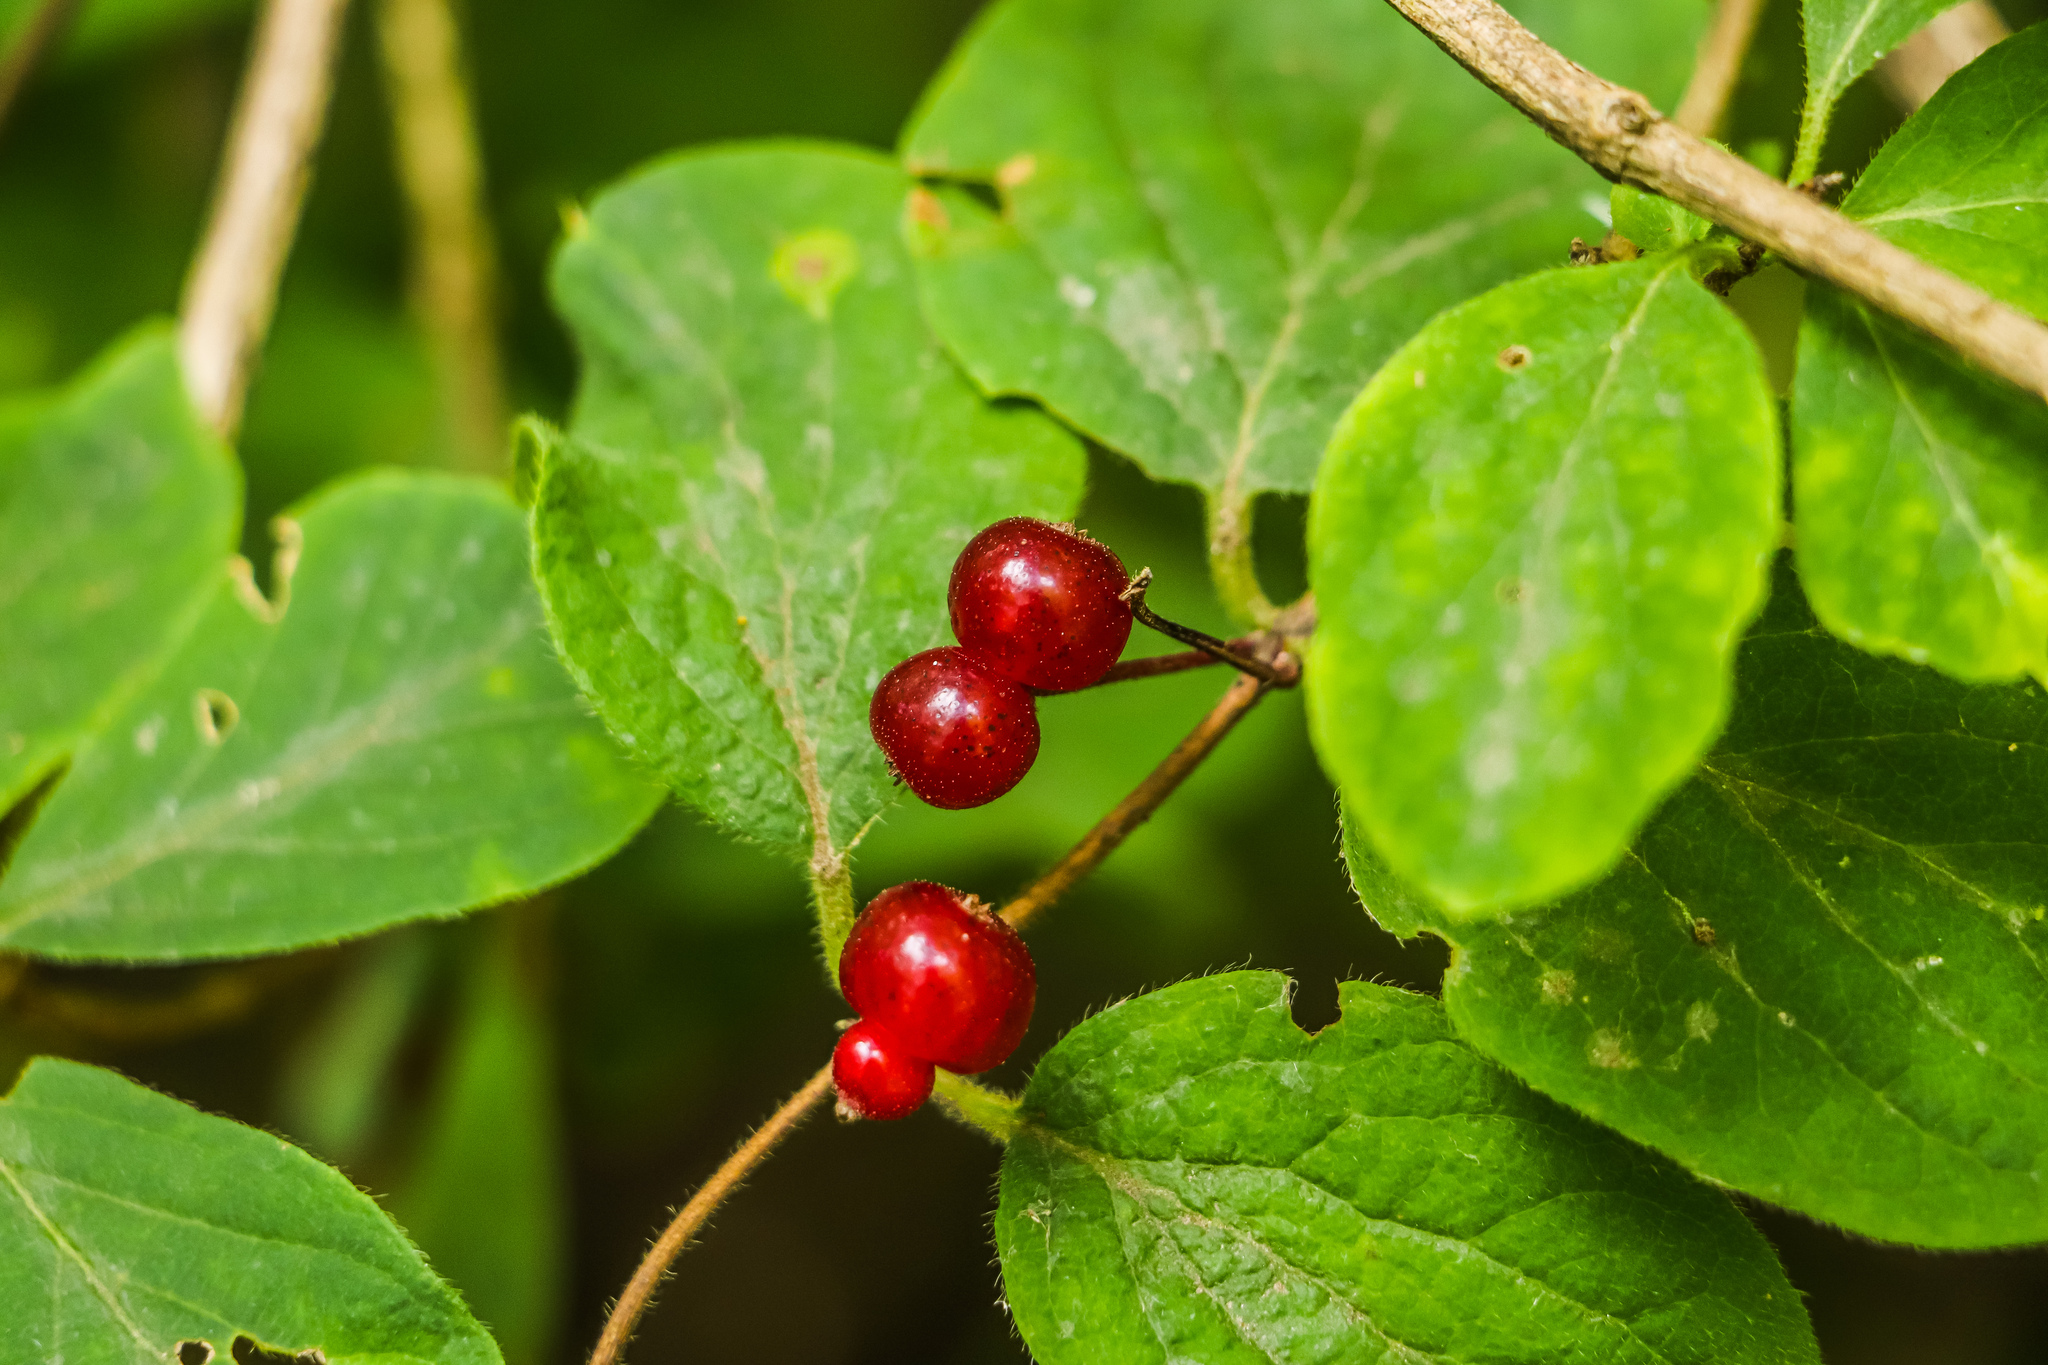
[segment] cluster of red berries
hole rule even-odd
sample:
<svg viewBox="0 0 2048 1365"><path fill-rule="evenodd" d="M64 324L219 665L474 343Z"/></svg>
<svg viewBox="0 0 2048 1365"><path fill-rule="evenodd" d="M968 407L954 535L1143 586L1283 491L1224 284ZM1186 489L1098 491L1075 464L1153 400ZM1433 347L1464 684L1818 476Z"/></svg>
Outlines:
<svg viewBox="0 0 2048 1365"><path fill-rule="evenodd" d="M879 894L859 916L844 946L838 967L841 990L860 1016L842 1035L832 1057L833 1076L843 1111L861 1118L887 1120L904 1118L923 1104L933 1089L935 1066L966 1075L987 1070L1007 1059L1026 1031L1035 998L1035 968L1017 931L977 900L922 880L895 886Z"/></svg>
<svg viewBox="0 0 2048 1365"><path fill-rule="evenodd" d="M972 539L956 561L947 592L951 623L959 645L925 651L896 666L881 680L870 706L871 731L898 776L925 803L957 810L986 803L1010 790L1029 770L1039 746L1035 696L1091 687L1118 661L1132 629L1133 612L1122 596L1130 581L1117 554L1072 527L1019 516L997 522Z"/></svg>

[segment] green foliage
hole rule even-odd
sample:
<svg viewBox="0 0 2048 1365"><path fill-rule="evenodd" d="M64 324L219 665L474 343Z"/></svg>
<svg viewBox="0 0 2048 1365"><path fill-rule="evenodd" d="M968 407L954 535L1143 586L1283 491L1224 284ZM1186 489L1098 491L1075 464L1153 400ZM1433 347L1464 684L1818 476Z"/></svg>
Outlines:
<svg viewBox="0 0 2048 1365"><path fill-rule="evenodd" d="M1702 240L1714 225L1672 201L1625 184L1615 184L1610 195L1610 210L1613 231L1645 252L1677 249Z"/></svg>
<svg viewBox="0 0 2048 1365"><path fill-rule="evenodd" d="M73 748L140 685L209 597L237 537L241 480L231 455L194 414L187 400L168 328L151 325L119 344L60 395L13 400L0 409L0 641L0 812L68 758Z"/></svg>
<svg viewBox="0 0 2048 1365"><path fill-rule="evenodd" d="M418 1156L391 1201L394 1214L492 1332L509 1365L534 1365L552 1358L565 1294L566 1198L553 1050L539 972L544 921L537 909L522 907L455 930L464 947L460 1001L451 1044L443 1059Z"/></svg>
<svg viewBox="0 0 2048 1365"><path fill-rule="evenodd" d="M1755 346L1738 322L1688 276L1685 257L1665 255L1630 264L1556 271L1509 284L1439 317L1388 362L1337 428L1311 510L1309 540L1319 619L1305 678L1318 751L1378 850L1457 913L1487 912L1553 895L1610 867L1656 800L1684 777L1722 722L1728 690L1727 665L1739 632L1760 601L1779 523L1777 417Z"/></svg>
<svg viewBox="0 0 2048 1365"><path fill-rule="evenodd" d="M97 1068L46 1058L33 1064L0 1108L0 1303L7 1305L7 1328L0 1335L0 1365L120 1362L162 1365L184 1340L207 1341L223 1363L238 1336L290 1352L318 1349L330 1365L492 1365L501 1358L485 1332L382 1211L344 1177L268 1134L202 1113Z"/></svg>
<svg viewBox="0 0 2048 1365"><path fill-rule="evenodd" d="M1969 688L1911 664L1864 655L1820 631L1785 572L1769 609L1743 645L1729 730L1695 777L1660 810L1612 877L1554 905L1485 925L1456 922L1387 875L1355 836L1346 842L1363 900L1381 921L1404 935L1427 927L1458 947L1443 999L1460 1035L1543 1091L1720 1182L1870 1236L1942 1247L2000 1246L2048 1239L2048 993L2043 993L2044 873L2048 873L2048 701L2036 687Z"/></svg>
<svg viewBox="0 0 2048 1365"><path fill-rule="evenodd" d="M1853 80L1933 18L1956 4L1959 0L1803 0L1805 38L1807 51L1806 97L1792 179L1803 180L1814 172L1834 106Z"/></svg>
<svg viewBox="0 0 2048 1365"><path fill-rule="evenodd" d="M520 518L507 496L486 483L442 476L380 474L339 485L298 516L305 543L283 612L229 575L162 670L85 746L30 828L0 886L0 944L57 957L160 960L276 951L502 901L556 882L611 853L652 811L656 793L633 776L580 704L542 637Z"/></svg>
<svg viewBox="0 0 2048 1365"><path fill-rule="evenodd" d="M1794 491L1801 575L1821 621L1862 647L1926 662L1965 680L2048 679L2048 416L2041 401L1971 367L1948 349L1857 300L1816 282L1810 285L1793 405ZM2048 314L2048 25L2009 38L1949 81L1880 153L1842 207L1874 231L2040 318Z"/></svg>
<svg viewBox="0 0 2048 1365"><path fill-rule="evenodd" d="M894 795L890 776L867 728L868 699L889 666L944 639L949 565L972 533L1003 515L1071 516L1084 468L1077 443L1037 411L984 403L938 349L921 318L897 224L909 182L879 156L826 146L781 145L698 153L661 163L602 195L574 228L555 265L554 294L584 353L583 380L570 433L546 452L534 513L537 564L552 626L573 671L618 737L687 800L740 834L829 866Z"/></svg>
<svg viewBox="0 0 2048 1365"><path fill-rule="evenodd" d="M1006 0L990 9L933 84L902 140L908 163L918 174L991 183L1004 204L998 216L961 191L940 191L913 214L912 239L933 324L984 390L1031 396L1158 477L1197 484L1228 505L1263 490L1308 490L1332 423L1378 364L1429 316L1502 280L1562 257L1568 240L1593 226L1584 202L1600 182L1470 79L1385 4L1327 0L1240 4L1222 0ZM1512 6L1539 31L1605 75L1665 93L1675 92L1701 11L1683 4L1640 7L1620 24L1597 2L1537 0Z"/></svg>
<svg viewBox="0 0 2048 1365"><path fill-rule="evenodd" d="M1286 979L1274 973L1236 972L1186 983L1121 1004L1074 1029L1038 1065L1004 1157L996 1228L1008 1301L1041 1365L1250 1361L1818 1361L1799 1301L1760 1237L1722 1195L1526 1090L1452 1037L1440 1006L1425 997L1353 981L1342 986L1342 1020L1311 1038L1291 1023Z"/></svg>

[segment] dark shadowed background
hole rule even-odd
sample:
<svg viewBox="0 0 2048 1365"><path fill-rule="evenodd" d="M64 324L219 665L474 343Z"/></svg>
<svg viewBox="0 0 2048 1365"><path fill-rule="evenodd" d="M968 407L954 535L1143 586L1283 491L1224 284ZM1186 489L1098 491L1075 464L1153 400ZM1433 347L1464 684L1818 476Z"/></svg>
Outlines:
<svg viewBox="0 0 2048 1365"><path fill-rule="evenodd" d="M670 810L610 865L527 906L280 960L145 971L33 967L0 1012L0 1087L33 1051L82 1057L311 1146L379 1195L503 1337L511 1365L579 1359L649 1236L736 1140L824 1060L843 1009L818 968L797 871ZM573 389L574 359L540 284L563 207L666 149L723 139L802 133L884 146L976 6L968 0L493 0L464 14L499 243L508 362L517 405L559 418ZM657 1305L632 1356L638 1362L993 1362L1025 1359L1002 1309L988 1232L997 1149L929 1111L897 1126L812 1122L726 1210ZM248 34L246 3L126 5L127 26L83 25L0 130L0 394L61 379L139 317L171 311L197 234ZM1297 1017L1312 1028L1334 1017L1337 979L1356 975L1434 991L1446 954L1433 939L1403 947L1362 914L1338 865L1331 793L1308 750L1297 697L1270 700L1156 820L1033 932L1042 990L1025 1062L1087 1012L1124 995L1227 964L1285 968L1298 980ZM268 557L267 518L324 480L367 463L441 463L451 447L427 352L406 306L404 216L366 6L353 13L332 119L241 442L250 495L246 552ZM1224 680L1200 673L1047 701L1041 761L1013 796L971 813L900 807L864 844L856 870L862 896L916 875L1001 898L1078 836L1207 709ZM2048 1361L2048 1253L1945 1255L1884 1248L1756 1209L1808 1300L1833 1365ZM1082 521L1132 563L1154 566L1161 611L1220 629L1202 561L1198 502L1097 451ZM1790 140L1801 71L1794 0L1771 0L1728 141ZM1798 303L1798 281L1766 272L1737 292L1782 378ZM1868 81L1844 102L1828 164L1853 172L1898 119ZM1301 589L1300 503L1272 500L1260 509L1261 564L1275 596ZM2048 0L2004 4L2015 25L2042 17Z"/></svg>

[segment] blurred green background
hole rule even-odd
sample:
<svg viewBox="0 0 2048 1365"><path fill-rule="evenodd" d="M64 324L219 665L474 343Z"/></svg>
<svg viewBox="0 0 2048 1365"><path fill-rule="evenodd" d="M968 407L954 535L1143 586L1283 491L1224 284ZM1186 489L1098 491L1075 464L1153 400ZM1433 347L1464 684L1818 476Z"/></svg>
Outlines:
<svg viewBox="0 0 2048 1365"><path fill-rule="evenodd" d="M818 969L797 871L669 811L610 865L527 906L281 960L145 971L30 967L0 1010L0 1085L35 1051L87 1058L310 1146L378 1194L500 1335L512 1365L580 1359L649 1236L734 1142L823 1060L842 1009ZM463 13L498 242L507 365L517 407L560 417L572 391L575 363L540 285L563 209L642 160L683 144L784 133L839 137L883 147L976 6L969 0L582 0L498 0ZM636 1361L991 1362L1026 1358L1004 1315L988 1234L997 1150L930 1111L900 1125L810 1124L727 1208L646 1321ZM172 311L200 224L249 32L247 0L89 0L72 32L0 128L0 393L61 379L140 316ZM1433 991L1446 961L1435 941L1403 946L1371 924L1349 893L1336 854L1332 796L1308 749L1295 696L1266 703L1177 799L1034 932L1043 990L1025 1061L1087 1012L1128 994L1227 964L1281 967L1296 975L1301 1023L1329 1022L1338 978L1365 977ZM266 557L268 517L331 476L362 464L451 461L452 442L426 346L405 301L405 220L368 7L351 13L332 119L243 433L252 558ZM1048 701L1041 761L1012 797L972 813L900 807L860 851L861 894L916 875L1001 898L1075 839L1207 709L1224 680L1202 672ZM2048 1361L2048 1254L1934 1255L1879 1247L1759 1208L1835 1364ZM1160 578L1151 600L1170 615L1220 629L1202 563L1198 502L1097 451L1083 524ZM1791 141L1801 71L1794 0L1771 0L1727 140L1742 150ZM1782 380L1788 372L1798 281L1769 271L1737 291ZM1300 503L1277 499L1260 509L1261 566L1275 595L1301 589ZM1898 120L1868 81L1844 105L1828 164L1853 172ZM2014 24L2040 19L2048 0L2005 4ZM0 0L0 35L27 11L27 0Z"/></svg>

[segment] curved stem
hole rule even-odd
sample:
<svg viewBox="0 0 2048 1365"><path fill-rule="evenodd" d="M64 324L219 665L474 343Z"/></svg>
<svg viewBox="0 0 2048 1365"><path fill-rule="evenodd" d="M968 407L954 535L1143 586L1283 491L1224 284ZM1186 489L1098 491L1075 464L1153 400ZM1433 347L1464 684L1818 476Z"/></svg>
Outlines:
<svg viewBox="0 0 2048 1365"><path fill-rule="evenodd" d="M1752 41L1763 6L1763 0L1718 0L1713 23L1701 44L1694 71L1673 118L1680 128L1704 138L1712 135L1720 125Z"/></svg>
<svg viewBox="0 0 2048 1365"><path fill-rule="evenodd" d="M1228 488L1209 499L1207 512L1211 574L1219 596L1234 620L1263 627L1268 624L1275 609L1258 582L1252 547L1252 500Z"/></svg>
<svg viewBox="0 0 2048 1365"><path fill-rule="evenodd" d="M722 1164L673 1219L641 1261L618 1300L590 1357L590 1365L613 1365L650 1302L657 1285L692 1237L731 1192L830 1092L832 1081L830 1063L823 1067Z"/></svg>
<svg viewBox="0 0 2048 1365"><path fill-rule="evenodd" d="M1153 575L1149 567L1140 571L1120 595L1139 622L1153 629L1273 686L1291 686L1298 678L1298 669L1277 667L1249 652L1240 652L1230 644L1161 616L1150 609L1145 600Z"/></svg>
<svg viewBox="0 0 2048 1365"><path fill-rule="evenodd" d="M81 0L42 0L12 46L0 59L0 126L4 126L7 117L36 67L63 35L80 7Z"/></svg>
<svg viewBox="0 0 2048 1365"><path fill-rule="evenodd" d="M186 383L201 417L229 438L239 425L251 365L271 321L279 280L300 215L312 155L323 129L345 0L269 0L259 22L250 65L238 102L210 220L184 293L178 346Z"/></svg>
<svg viewBox="0 0 2048 1365"><path fill-rule="evenodd" d="M1022 1123L1020 1098L977 1084L971 1079L940 1069L935 1072L933 1095L950 1115L979 1130L997 1142L1006 1144Z"/></svg>
<svg viewBox="0 0 2048 1365"><path fill-rule="evenodd" d="M382 59L392 109L398 166L411 213L411 291L433 348L459 462L480 472L498 475L505 465L508 415L493 301L496 251L483 205L483 167L475 121L462 70L460 34L448 0L381 0L376 14Z"/></svg>
<svg viewBox="0 0 2048 1365"><path fill-rule="evenodd" d="M1659 115L1640 94L1600 79L1543 43L1492 0L1388 0L1399 12L1469 71L1604 175L1663 196L1836 286L1859 296L1956 349L1969 360L2037 395L2048 398L2048 327L1699 138Z"/></svg>
<svg viewBox="0 0 2048 1365"><path fill-rule="evenodd" d="M1147 777L1097 824L1059 862L1004 907L1002 914L1014 927L1021 927L1095 868L1158 808L1269 689L1267 684L1250 674L1240 674L1211 711Z"/></svg>

